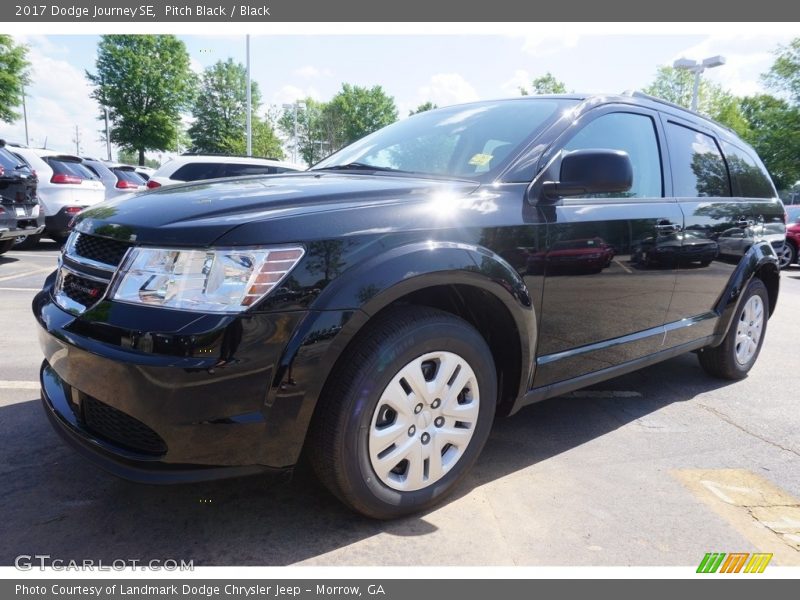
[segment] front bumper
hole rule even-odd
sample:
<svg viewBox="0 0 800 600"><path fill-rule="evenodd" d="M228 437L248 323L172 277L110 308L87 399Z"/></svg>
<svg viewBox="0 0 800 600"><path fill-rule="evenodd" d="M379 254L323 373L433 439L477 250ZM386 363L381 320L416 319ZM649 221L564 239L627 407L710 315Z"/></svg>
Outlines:
<svg viewBox="0 0 800 600"><path fill-rule="evenodd" d="M241 475L291 467L296 457L282 451L302 444L293 421L299 410L275 410L268 399L276 367L289 336L306 312L278 313L215 317L104 302L78 317L66 312L54 303L49 290L53 278L35 298L32 307L38 322L39 341L46 357L41 369L42 401L52 424L65 439L100 466L124 478L151 483L182 482ZM158 333L140 330L145 323L158 327Z"/></svg>
<svg viewBox="0 0 800 600"><path fill-rule="evenodd" d="M258 474L268 472L283 472L283 469L273 469L260 465L218 467L197 465L174 465L162 463L147 456L127 451L104 440L84 428L73 410L68 398L72 391L45 360L40 371L41 398L45 412L52 426L60 436L82 456L106 471L125 479L141 483L162 484L187 483Z"/></svg>

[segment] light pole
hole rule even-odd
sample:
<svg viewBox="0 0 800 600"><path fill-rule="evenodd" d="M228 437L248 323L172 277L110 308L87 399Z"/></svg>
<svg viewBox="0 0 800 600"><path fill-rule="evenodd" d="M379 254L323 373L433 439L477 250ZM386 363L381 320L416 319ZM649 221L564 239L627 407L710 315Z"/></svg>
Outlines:
<svg viewBox="0 0 800 600"><path fill-rule="evenodd" d="M293 136L293 162L297 163L297 156L299 143L298 140L298 108L305 108L305 102L297 100L292 104L287 103L282 105L284 110L293 109L293 125L294 129Z"/></svg>
<svg viewBox="0 0 800 600"><path fill-rule="evenodd" d="M252 108L251 85L250 51L250 36L248 33L246 36L246 102L247 106L246 121L246 144L247 156L252 156Z"/></svg>
<svg viewBox="0 0 800 600"><path fill-rule="evenodd" d="M109 119L109 111L108 106L103 106L104 111L105 125L105 133L106 143L107 157L108 161L112 161L111 144L110 140Z"/></svg>
<svg viewBox="0 0 800 600"><path fill-rule="evenodd" d="M694 79L693 92L691 106L691 111L697 111L700 79L702 73L707 69L724 65L726 62L726 58L720 55L710 57L706 58L701 61L697 61L685 58L681 58L674 61L673 66L676 69L686 70L694 74Z"/></svg>
<svg viewBox="0 0 800 600"><path fill-rule="evenodd" d="M30 146L28 128L28 123L26 103L26 93L24 85L22 87L22 101L24 120L26 146Z"/></svg>

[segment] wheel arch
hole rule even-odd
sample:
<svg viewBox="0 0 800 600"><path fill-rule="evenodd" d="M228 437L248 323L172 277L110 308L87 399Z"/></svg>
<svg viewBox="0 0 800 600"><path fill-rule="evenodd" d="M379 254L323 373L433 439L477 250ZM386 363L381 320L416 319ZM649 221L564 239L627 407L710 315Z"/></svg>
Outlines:
<svg viewBox="0 0 800 600"><path fill-rule="evenodd" d="M715 310L721 317L715 332L716 344L721 343L730 327L743 297L743 293L753 278L759 278L766 286L769 298L769 315L771 316L775 309L779 292L779 284L780 278L777 257L773 248L768 242L764 241L753 244L737 265L716 305Z"/></svg>
<svg viewBox="0 0 800 600"><path fill-rule="evenodd" d="M376 257L344 273L326 289L287 346L275 375L267 403L270 407L277 400L275 390L280 389L288 368L293 364L298 372L298 362L313 366L313 377L307 382L300 408L296 411L294 427L303 441L328 381L340 361L347 359L348 351L364 332L366 325L400 303L436 308L463 318L481 333L493 354L498 375L498 413L507 414L519 396L525 393L531 378L536 336L536 318L527 288L519 274L499 256L484 249L467 245L425 242L393 251L384 256ZM310 337L325 324L327 315L346 315L346 320L317 356L312 356ZM426 272L418 272L422 264Z"/></svg>

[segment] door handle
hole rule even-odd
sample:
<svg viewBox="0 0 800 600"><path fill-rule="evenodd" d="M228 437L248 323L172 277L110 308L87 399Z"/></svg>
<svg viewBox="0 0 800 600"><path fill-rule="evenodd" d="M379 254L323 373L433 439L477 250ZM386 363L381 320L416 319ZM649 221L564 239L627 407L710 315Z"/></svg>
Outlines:
<svg viewBox="0 0 800 600"><path fill-rule="evenodd" d="M668 223L660 222L656 225L656 229L660 232L676 232L681 230L681 226L677 224L673 223Z"/></svg>

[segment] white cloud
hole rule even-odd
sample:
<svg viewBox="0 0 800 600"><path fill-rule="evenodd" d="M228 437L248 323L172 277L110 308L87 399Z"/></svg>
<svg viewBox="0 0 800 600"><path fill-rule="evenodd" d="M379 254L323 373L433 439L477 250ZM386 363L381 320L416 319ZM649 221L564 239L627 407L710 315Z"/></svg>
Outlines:
<svg viewBox="0 0 800 600"><path fill-rule="evenodd" d="M304 87L300 87L290 84L285 84L273 94L271 103L280 106L283 104L288 104L293 103L298 100L303 100L308 97L317 100L321 100L321 94L314 86Z"/></svg>
<svg viewBox="0 0 800 600"><path fill-rule="evenodd" d="M311 65L305 65L295 70L294 73L297 77L308 79L323 77L329 77L333 76L332 70L327 68L320 69Z"/></svg>
<svg viewBox="0 0 800 600"><path fill-rule="evenodd" d="M520 96L520 87L530 88L532 80L534 79L530 72L524 69L517 69L509 80L500 85L504 96Z"/></svg>
<svg viewBox="0 0 800 600"><path fill-rule="evenodd" d="M417 97L419 103L431 101L440 107L478 100L480 96L472 85L461 75L457 73L440 73L432 76L426 84L418 88Z"/></svg>
<svg viewBox="0 0 800 600"><path fill-rule="evenodd" d="M76 149L74 140L76 124L80 132L81 148L84 154L105 156L105 143L100 141L102 122L98 120L99 110L97 103L89 97L92 89L82 70L76 68L66 61L55 57L61 53L51 54L52 45L46 44L40 45L41 37L27 39L30 48L31 76L33 83L27 90L28 127L31 145L41 146L47 143L47 147L61 151L74 153ZM21 119L9 126L3 126L0 135L6 139L24 142L25 136L24 123Z"/></svg>
<svg viewBox="0 0 800 600"><path fill-rule="evenodd" d="M204 68L202 64L199 60L194 57L190 57L190 69L196 74L203 74Z"/></svg>
<svg viewBox="0 0 800 600"><path fill-rule="evenodd" d="M522 50L528 54L541 57L556 54L566 49L575 47L579 42L581 35L575 32L573 27L569 24L565 25L548 24L546 29L538 28L543 30L535 34L530 34L523 37L523 41Z"/></svg>

